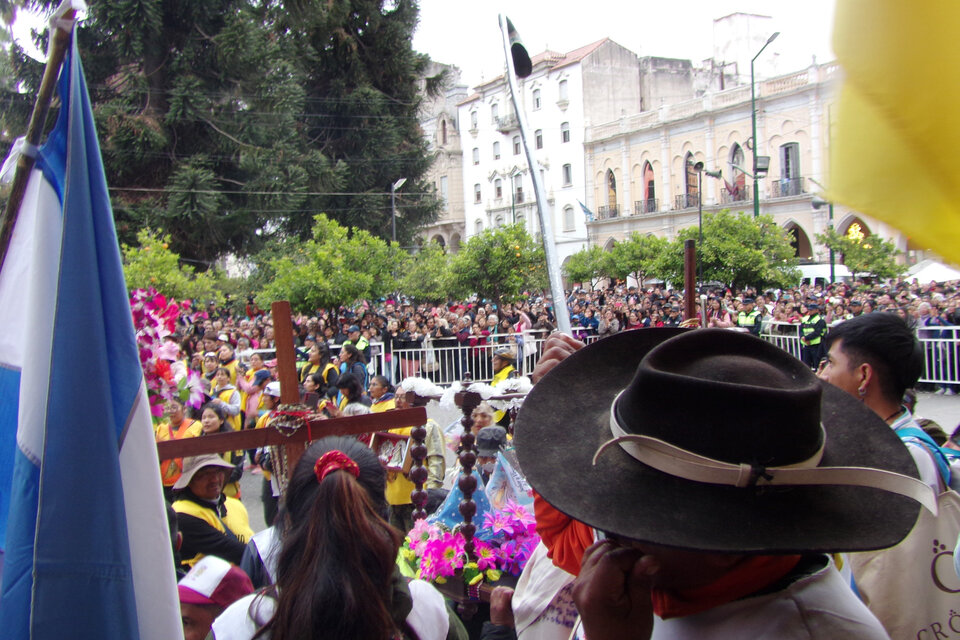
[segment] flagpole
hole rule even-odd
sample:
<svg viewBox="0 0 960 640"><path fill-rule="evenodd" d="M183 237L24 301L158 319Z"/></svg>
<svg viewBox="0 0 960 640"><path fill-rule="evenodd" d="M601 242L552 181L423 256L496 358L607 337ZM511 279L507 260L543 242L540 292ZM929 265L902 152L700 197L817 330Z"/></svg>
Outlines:
<svg viewBox="0 0 960 640"><path fill-rule="evenodd" d="M542 180L536 168L535 159L527 141L526 121L517 96L508 25L510 21L502 14L498 17L502 34L506 61L506 75L525 153L532 178L546 261L550 287L558 330L571 335L570 317L567 309L552 225L552 211L546 198Z"/></svg>
<svg viewBox="0 0 960 640"><path fill-rule="evenodd" d="M31 171L35 163L37 147L49 109L53 94L72 33L72 23L69 31L63 28L64 21L73 20L77 11L66 1L57 11L51 21L51 25L56 25L51 38L45 70L25 138L25 144L19 155L10 197L5 208L0 226L0 272L3 267Z"/></svg>

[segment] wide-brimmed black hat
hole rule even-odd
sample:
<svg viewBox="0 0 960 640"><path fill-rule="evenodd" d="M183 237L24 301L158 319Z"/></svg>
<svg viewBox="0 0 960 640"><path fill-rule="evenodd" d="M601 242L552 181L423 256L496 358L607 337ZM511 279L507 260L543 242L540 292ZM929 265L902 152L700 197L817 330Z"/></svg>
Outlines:
<svg viewBox="0 0 960 640"><path fill-rule="evenodd" d="M759 338L723 329L643 329L610 336L574 353L538 382L525 400L515 423L515 443L519 461L531 486L556 509L599 530L639 541L710 552L781 553L870 550L893 546L906 536L917 519L920 506L914 499L874 487L890 480L895 490L932 502L933 491L919 480L913 459L892 428L849 394L817 379L801 361Z"/></svg>

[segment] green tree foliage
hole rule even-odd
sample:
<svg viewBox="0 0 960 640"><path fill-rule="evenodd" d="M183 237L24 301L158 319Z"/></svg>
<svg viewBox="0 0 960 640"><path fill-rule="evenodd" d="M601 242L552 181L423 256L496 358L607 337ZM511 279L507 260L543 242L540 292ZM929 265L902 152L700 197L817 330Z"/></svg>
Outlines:
<svg viewBox="0 0 960 640"><path fill-rule="evenodd" d="M223 295L212 271L196 274L192 266L181 266L179 255L170 249L170 236L145 228L137 232L137 246L122 245L123 269L128 290L154 288L163 295L179 300L217 300L218 304L223 303Z"/></svg>
<svg viewBox="0 0 960 640"><path fill-rule="evenodd" d="M200 265L210 264L223 253L253 254L274 236L311 237L314 213L324 211L343 224L390 237L390 185L402 176L408 180L398 192L398 236L406 245L420 226L435 219L440 203L424 176L433 159L420 130L421 85L434 92L443 84L440 76L425 78L428 58L413 51L411 43L419 8L414 0L339 0L335 2L247 2L243 0L113 0L92 3L78 39L95 113L120 241L133 244L140 227L156 228L171 236L171 246L186 259ZM14 46L14 75L22 94L0 84L0 132L23 133L43 69ZM31 0L30 5L50 11L60 0ZM0 0L0 10L18 3ZM55 103L48 124L56 119Z"/></svg>
<svg viewBox="0 0 960 640"><path fill-rule="evenodd" d="M612 255L598 246L591 246L571 255L563 266L564 276L572 283L580 283L589 282L593 290L600 280L611 275L613 270Z"/></svg>
<svg viewBox="0 0 960 640"><path fill-rule="evenodd" d="M745 213L734 215L726 209L716 213L703 215L703 246L698 248L698 257L701 261L704 282L719 282L740 288L747 286L763 287L794 285L800 277L788 235L767 214L757 218ZM683 244L687 239L698 240L699 232L695 225L681 230L677 238L668 245L655 264L656 273L665 280L676 283L683 281Z"/></svg>
<svg viewBox="0 0 960 640"><path fill-rule="evenodd" d="M21 89L17 87L23 60L25 56L21 48L13 41L11 36L13 23L17 20L17 13L22 5L22 0L0 0L0 144L6 150L15 139L25 133L29 115L33 106L34 94L29 93L26 88ZM42 68L37 69L42 73Z"/></svg>
<svg viewBox="0 0 960 640"><path fill-rule="evenodd" d="M282 232L310 220L308 194L339 189L341 168L330 162L303 133L305 115L310 112L299 66L290 60L294 54L276 34L265 4L226 0L184 3L171 0L117 0L92 4L78 38L97 123L118 232L123 242L134 243L137 230L144 226L158 228L171 236L171 246L187 259L206 265L225 252L247 253L256 249L262 237L256 231ZM33 92L41 65L23 59L17 78ZM36 4L48 9L57 3L43 0Z"/></svg>
<svg viewBox="0 0 960 640"><path fill-rule="evenodd" d="M501 304L515 300L523 291L545 288L547 280L543 248L527 233L521 223L493 229L488 229L471 237L452 260L452 295L467 295L475 293L482 298Z"/></svg>
<svg viewBox="0 0 960 640"><path fill-rule="evenodd" d="M407 179L398 194L397 239L404 245L410 244L417 228L436 219L440 203L425 176L433 160L419 124L421 101L420 84L430 59L412 49L411 40L419 15L418 3L413 0L342 0L320 3L301 1L285 3L277 12L277 32L291 35L289 39L302 75L312 118L306 119L304 134L329 158L346 166L341 194L317 198L312 204L317 210L326 211L345 226L367 229L383 237L389 237L391 219L390 186L403 176ZM427 90L438 90L443 81L440 77L426 78Z"/></svg>
<svg viewBox="0 0 960 640"><path fill-rule="evenodd" d="M907 269L906 265L896 262L901 253L892 242L876 236L865 236L856 233L841 236L835 229L828 229L825 234L816 234L817 241L842 255L842 262L855 275L869 275L882 280L902 276Z"/></svg>
<svg viewBox="0 0 960 640"><path fill-rule="evenodd" d="M310 240L299 244L296 252L273 259L269 265L275 275L256 299L262 308L267 308L275 300L289 300L293 311L311 313L317 309L352 303L358 299L379 297L396 288L396 281L393 275L394 269L402 264L404 254L396 244L389 244L364 230L356 229L350 230L323 215L317 215Z"/></svg>
<svg viewBox="0 0 960 640"><path fill-rule="evenodd" d="M412 256L402 268L402 274L399 281L399 290L419 302L439 303L445 301L450 294L451 286L450 282L451 278L450 258L443 247L438 242L428 242L416 254Z"/></svg>
<svg viewBox="0 0 960 640"><path fill-rule="evenodd" d="M656 261L670 243L665 237L644 235L638 232L634 232L625 240L618 243L612 248L611 255L612 262L610 275L616 278L625 280L629 277L633 277L641 288L645 278L655 275Z"/></svg>

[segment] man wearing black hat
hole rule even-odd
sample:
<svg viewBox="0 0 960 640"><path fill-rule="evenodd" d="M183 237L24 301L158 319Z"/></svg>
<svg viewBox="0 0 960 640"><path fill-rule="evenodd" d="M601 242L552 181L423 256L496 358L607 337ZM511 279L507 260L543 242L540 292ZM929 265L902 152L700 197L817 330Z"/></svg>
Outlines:
<svg viewBox="0 0 960 640"><path fill-rule="evenodd" d="M762 323L762 319L760 313L755 307L755 302L753 298L747 297L742 300L742 305L739 313L737 317L737 326L748 330L751 335L759 336Z"/></svg>
<svg viewBox="0 0 960 640"><path fill-rule="evenodd" d="M805 305L806 312L801 319L800 330L801 360L813 370L817 369L823 356L822 341L827 334L827 326L819 311L819 305L813 301L808 301Z"/></svg>
<svg viewBox="0 0 960 640"><path fill-rule="evenodd" d="M490 474L494 471L498 452L504 449L507 443L506 429L499 426L488 426L480 429L476 436L477 456L477 466L485 483L489 480Z"/></svg>
<svg viewBox="0 0 960 640"><path fill-rule="evenodd" d="M915 464L894 433L866 407L838 389L822 384L806 366L779 348L747 335L718 329L683 330L653 329L621 333L578 350L569 339L550 337L543 356L556 366L533 387L517 418L514 443L528 482L550 506L593 528L597 542L585 550L573 593L588 639L595 640L638 638L887 638L886 632L834 569L827 553L884 548L902 541L917 520L921 504L933 508L933 491L917 478ZM591 371L588 393L568 393L583 371ZM744 405L755 415L777 415L776 421L744 420ZM565 416L579 416L578 429L567 429Z"/></svg>

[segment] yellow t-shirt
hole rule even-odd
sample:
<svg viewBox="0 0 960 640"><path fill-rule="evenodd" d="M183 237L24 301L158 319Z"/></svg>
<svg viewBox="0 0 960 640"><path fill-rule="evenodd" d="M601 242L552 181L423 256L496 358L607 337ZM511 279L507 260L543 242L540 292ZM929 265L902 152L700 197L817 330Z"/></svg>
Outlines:
<svg viewBox="0 0 960 640"><path fill-rule="evenodd" d="M404 505L412 503L411 496L411 492L415 490L415 484L398 471L387 471L387 482L385 492L387 503L391 505ZM409 437L413 427L405 427L390 430L389 433L408 436Z"/></svg>

